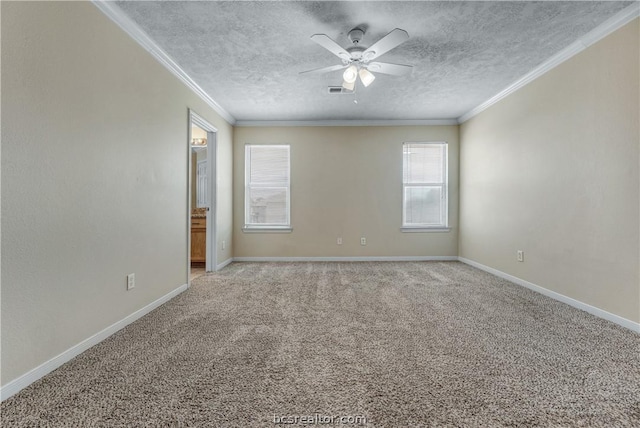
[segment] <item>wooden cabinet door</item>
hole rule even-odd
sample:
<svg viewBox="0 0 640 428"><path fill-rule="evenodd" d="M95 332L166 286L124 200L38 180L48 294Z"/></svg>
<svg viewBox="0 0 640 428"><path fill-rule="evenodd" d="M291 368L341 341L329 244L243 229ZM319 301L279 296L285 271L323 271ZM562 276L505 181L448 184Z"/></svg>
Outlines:
<svg viewBox="0 0 640 428"><path fill-rule="evenodd" d="M196 219L192 219L191 238L191 263L205 263L206 259L206 219L202 218L198 218Z"/></svg>

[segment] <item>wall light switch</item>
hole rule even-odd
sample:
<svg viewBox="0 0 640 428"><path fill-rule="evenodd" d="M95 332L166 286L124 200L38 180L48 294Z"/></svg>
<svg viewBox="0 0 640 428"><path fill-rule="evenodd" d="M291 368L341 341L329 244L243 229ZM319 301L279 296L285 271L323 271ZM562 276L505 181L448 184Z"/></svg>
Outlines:
<svg viewBox="0 0 640 428"><path fill-rule="evenodd" d="M337 245L342 245L342 237L338 237L337 240Z"/></svg>
<svg viewBox="0 0 640 428"><path fill-rule="evenodd" d="M365 246L366 244L366 239L365 237L361 237L361 241L360 241L362 246Z"/></svg>
<svg viewBox="0 0 640 428"><path fill-rule="evenodd" d="M225 250L226 246L226 242L224 239L222 242L222 250Z"/></svg>
<svg viewBox="0 0 640 428"><path fill-rule="evenodd" d="M524 252L522 250L518 250L517 253L517 261L522 262L524 261Z"/></svg>

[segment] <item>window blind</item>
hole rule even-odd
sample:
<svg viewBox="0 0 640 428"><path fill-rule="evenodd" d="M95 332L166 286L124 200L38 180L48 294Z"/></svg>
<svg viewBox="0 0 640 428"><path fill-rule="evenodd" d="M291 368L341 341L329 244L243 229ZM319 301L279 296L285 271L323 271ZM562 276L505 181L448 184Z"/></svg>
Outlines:
<svg viewBox="0 0 640 428"><path fill-rule="evenodd" d="M403 148L403 227L447 227L447 143L404 143Z"/></svg>
<svg viewBox="0 0 640 428"><path fill-rule="evenodd" d="M263 227L288 227L290 223L290 161L288 145L245 145L245 167L246 171L245 182L245 227Z"/></svg>

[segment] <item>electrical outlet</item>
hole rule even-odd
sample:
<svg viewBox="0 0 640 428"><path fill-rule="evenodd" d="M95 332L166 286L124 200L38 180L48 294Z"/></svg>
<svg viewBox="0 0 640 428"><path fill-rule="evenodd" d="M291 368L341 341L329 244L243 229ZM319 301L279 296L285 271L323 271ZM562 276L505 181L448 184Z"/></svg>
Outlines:
<svg viewBox="0 0 640 428"><path fill-rule="evenodd" d="M337 240L337 245L342 245L342 237L338 237Z"/></svg>
<svg viewBox="0 0 640 428"><path fill-rule="evenodd" d="M133 273L127 275L127 290L130 290L134 288L135 286L135 274Z"/></svg>
<svg viewBox="0 0 640 428"><path fill-rule="evenodd" d="M226 246L226 242L224 239L222 242L222 250L225 250Z"/></svg>
<svg viewBox="0 0 640 428"><path fill-rule="evenodd" d="M365 237L361 237L361 240L360 241L362 246L365 246L366 244L366 239Z"/></svg>
<svg viewBox="0 0 640 428"><path fill-rule="evenodd" d="M522 250L518 250L517 253L517 261L522 262L524 262L524 252Z"/></svg>

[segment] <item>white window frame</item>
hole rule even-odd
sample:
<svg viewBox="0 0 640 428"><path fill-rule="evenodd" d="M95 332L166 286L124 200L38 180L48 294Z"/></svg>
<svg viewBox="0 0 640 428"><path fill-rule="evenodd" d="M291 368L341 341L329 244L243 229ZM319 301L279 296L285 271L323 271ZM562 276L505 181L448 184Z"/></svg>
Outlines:
<svg viewBox="0 0 640 428"><path fill-rule="evenodd" d="M446 232L450 231L448 224L449 217L448 216L448 161L449 157L448 152L448 142L405 142L402 146L402 224L401 231L406 232ZM444 146L443 172L444 182L431 182L409 183L405 183L405 151L407 145L440 145ZM405 197L407 187L424 187L422 186L437 187L441 187L441 203L444 210L444 224L427 224L411 223L409 225L406 221L406 204Z"/></svg>
<svg viewBox="0 0 640 428"><path fill-rule="evenodd" d="M290 215L291 207L290 199L291 189L291 154L290 145L286 144L245 144L245 174L244 223L243 232L292 232ZM279 183L269 183L251 184L250 179L251 147L260 147L262 148L275 147L281 148L286 147L288 156L287 163L289 181L286 187ZM250 188L286 188L286 224L276 224L254 223L249 222L251 218L250 207Z"/></svg>

